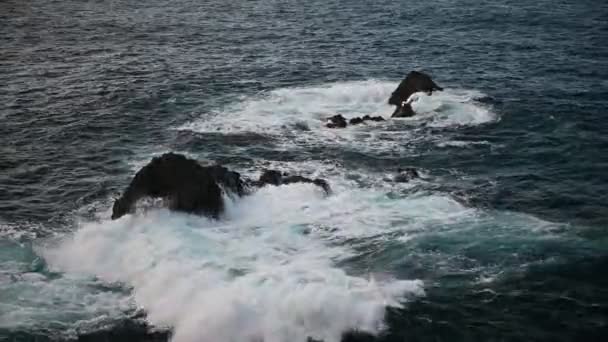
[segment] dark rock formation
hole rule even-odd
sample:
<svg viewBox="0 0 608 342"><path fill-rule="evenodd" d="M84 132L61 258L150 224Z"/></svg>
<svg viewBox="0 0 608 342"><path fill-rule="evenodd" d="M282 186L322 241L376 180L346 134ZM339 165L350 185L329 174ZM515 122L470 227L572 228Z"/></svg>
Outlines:
<svg viewBox="0 0 608 342"><path fill-rule="evenodd" d="M404 101L396 108L391 117L410 117L415 115L415 113L412 108L410 103L408 103Z"/></svg>
<svg viewBox="0 0 608 342"><path fill-rule="evenodd" d="M398 170L398 174L395 176L394 181L396 182L400 182L404 183L417 178L420 178L420 175L418 171L414 168L409 167L407 168L399 168Z"/></svg>
<svg viewBox="0 0 608 342"><path fill-rule="evenodd" d="M233 193L239 196L245 195L245 184L241 177L240 173L230 170L220 165L214 165L205 167L211 174L215 180L223 189L229 193Z"/></svg>
<svg viewBox="0 0 608 342"><path fill-rule="evenodd" d="M282 184L283 175L280 171L274 170L265 170L260 176L258 180L252 183L255 186L261 187L266 185L268 184L277 186Z"/></svg>
<svg viewBox="0 0 608 342"><path fill-rule="evenodd" d="M347 121L342 115L338 114L327 119L328 121L326 125L329 128L345 128L347 125Z"/></svg>
<svg viewBox="0 0 608 342"><path fill-rule="evenodd" d="M361 119L364 121L374 121L378 122L381 121L385 121L385 119L381 116L376 116L372 117L368 115L366 115Z"/></svg>
<svg viewBox="0 0 608 342"><path fill-rule="evenodd" d="M112 219L116 219L134 210L134 206L137 201L144 197L162 198L166 200L170 209L184 212L201 214L216 218L224 209L221 185L237 193L242 193L242 182L238 173L232 172L220 166L203 167L196 161L179 154L167 153L155 158L138 172L120 198L116 200L113 206Z"/></svg>
<svg viewBox="0 0 608 342"><path fill-rule="evenodd" d="M407 117L412 116L415 114L410 105L407 101L411 95L417 92L425 92L431 96L433 90L444 90L439 86L426 74L416 71L411 71L399 85L395 91L391 94L388 103L397 107L391 117Z"/></svg>
<svg viewBox="0 0 608 342"><path fill-rule="evenodd" d="M252 182L252 186L262 187L267 185L271 185L278 186L283 184L300 183L309 183L314 184L322 188L325 192L327 194L331 193L331 189L326 181L322 179L312 179L301 176L291 176L285 173L282 173L276 170L265 170L257 181Z"/></svg>
<svg viewBox="0 0 608 342"><path fill-rule="evenodd" d="M359 117L356 117L349 120L349 122L350 125L356 125L364 122L364 120L363 119Z"/></svg>
<svg viewBox="0 0 608 342"><path fill-rule="evenodd" d="M363 123L366 121L385 121L385 119L384 118L380 116L376 116L372 117L370 115L366 115L361 118L362 117L357 117L350 119L349 124L354 125Z"/></svg>
<svg viewBox="0 0 608 342"><path fill-rule="evenodd" d="M339 114L332 117L328 118L328 123L325 125L329 128L345 128L347 125L347 120L341 115ZM368 115L364 115L366 116L351 118L348 122L348 124L353 125L357 125L365 122L366 121L385 121L384 117L378 116L372 117Z"/></svg>
<svg viewBox="0 0 608 342"><path fill-rule="evenodd" d="M219 165L203 166L196 161L179 154L167 153L152 159L148 164L138 171L125 191L114 203L112 213L112 219L116 219L134 211L136 202L144 197L163 198L171 210L203 215L216 218L223 212L224 204L222 196L223 192L240 196L246 195L251 186L277 185L294 183L298 182L311 183L321 187L329 195L330 188L326 181L319 179L311 179L299 176L290 176L275 170L268 170L264 172L258 181L247 183L242 179L240 174Z"/></svg>

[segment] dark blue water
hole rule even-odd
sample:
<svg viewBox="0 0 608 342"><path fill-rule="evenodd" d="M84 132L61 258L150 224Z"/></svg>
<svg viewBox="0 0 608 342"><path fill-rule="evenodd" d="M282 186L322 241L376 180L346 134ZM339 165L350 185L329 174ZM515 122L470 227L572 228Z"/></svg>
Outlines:
<svg viewBox="0 0 608 342"><path fill-rule="evenodd" d="M0 7L0 336L12 340L167 340L185 341L247 339L230 331L254 331L254 340L332 339L335 331L362 331L346 338L386 341L599 341L608 336L608 146L608 5L601 1L320 1L77 1L1 1ZM150 157L170 150L226 165L252 175L267 166L327 178L335 189L335 197L324 199L297 187L268 192L238 205L220 224L156 211L115 224L108 220L111 201ZM375 113L387 117L393 111L384 102L409 70L427 71L447 91L418 100L419 117L337 132L324 128L321 119L339 112L347 116ZM372 275L388 282L421 281L424 294L410 289L396 296L402 305L389 305L382 320L386 326L370 329L363 317L376 306L360 300L357 293L371 294L367 284L334 303L339 282L367 279ZM306 255L317 276L302 278L319 286L308 293L290 282L300 273L286 268L269 290L239 281L276 265L300 264L296 255ZM218 260L231 270L220 285L204 285L182 297L184 283L207 283L207 262ZM401 187L385 179L400 166L414 166L423 171L423 180ZM246 297L256 299L264 310L234 304ZM177 265L198 264L177 273L178 266L155 267L174 257ZM168 278L153 291L146 287L161 278L164 269ZM276 228L294 229L294 236L284 239ZM214 296L228 300L210 303L209 292L227 289ZM225 229L243 235L204 235ZM233 238L243 244L233 251L225 246ZM323 324L312 319L326 314L334 322ZM285 255L266 255L270 249L286 250ZM227 248L213 249L210 240ZM190 308L184 298L200 304ZM270 239L257 240L256 231ZM348 275L327 276L338 270Z"/></svg>

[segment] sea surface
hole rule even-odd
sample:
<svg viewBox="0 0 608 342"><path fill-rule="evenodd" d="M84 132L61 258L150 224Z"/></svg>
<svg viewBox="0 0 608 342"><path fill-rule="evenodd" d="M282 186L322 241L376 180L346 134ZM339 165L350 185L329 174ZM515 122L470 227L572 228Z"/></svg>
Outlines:
<svg viewBox="0 0 608 342"><path fill-rule="evenodd" d="M608 335L608 2L593 0L281 1L159 0L1 0L0 5L0 341L267 341L607 341ZM172 150L207 163L220 163L255 179L265 167L328 180L334 191L329 197L307 183L264 188L243 199L226 198L227 210L219 221L170 211L151 204L118 220L110 221L111 205L137 171L153 157ZM334 130L324 127L324 118L340 113L348 118L369 114L390 117L389 95L410 70L426 71L445 91L417 97L414 117ZM398 167L417 167L423 177L406 184L392 181Z"/></svg>

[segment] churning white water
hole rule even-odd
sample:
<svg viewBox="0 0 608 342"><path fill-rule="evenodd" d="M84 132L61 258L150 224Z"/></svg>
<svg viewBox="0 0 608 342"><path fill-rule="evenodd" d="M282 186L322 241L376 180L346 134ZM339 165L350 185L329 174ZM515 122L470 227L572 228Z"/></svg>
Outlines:
<svg viewBox="0 0 608 342"><path fill-rule="evenodd" d="M313 185L305 184L262 188L253 195L236 200L226 197L227 209L223 219L215 221L160 209L153 209L113 221L82 222L74 233L53 244L36 248L52 269L82 279L122 285L130 289L129 293L111 297L124 312L125 302L144 310L153 326L172 328L174 341L298 341L311 337L329 342L338 341L345 331L353 329L377 333L382 329L386 306L401 306L411 296L424 295L422 280L398 279L380 269L362 269L343 267L360 252L351 243L357 239L359 248L376 244L388 239L406 241L432 227L466 226L477 219L478 211L464 206L446 195L430 194L390 197L387 192L411 186L384 182L378 175L360 175L371 187L360 187L338 166L325 163L309 162L273 166L295 173L305 172L328 179L335 192L329 198ZM387 149L394 145L393 137L416 134L411 128L421 122L434 126L474 125L497 120L496 114L474 101L480 94L474 91L449 90L431 95L417 94L412 105L420 116L331 131L323 126L325 117L340 113L348 118L367 114L388 116L392 111L386 100L396 83L372 80L361 82L345 82L312 87L278 89L219 110L178 128L200 132L220 132L224 134L252 132L276 136L288 147L295 143L322 144L335 143L369 149ZM256 172L255 166L246 172Z"/></svg>
<svg viewBox="0 0 608 342"><path fill-rule="evenodd" d="M374 224L374 211L389 211L383 215L396 209L372 203L377 199L367 197L361 190L325 199L320 190L308 184L294 184L287 186L263 188L251 196L229 203L225 217L218 221L161 210L152 210L143 215L127 216L119 220L85 224L72 236L55 247L43 249L42 254L53 267L64 272L91 274L109 282L119 282L131 287L135 303L148 312L148 320L155 325L173 327L175 341L278 341L301 340L308 336L327 341L338 341L345 330L354 329L376 332L382 328L385 306L397 306L410 295L423 295L422 282L415 280L391 279L384 275L380 281L370 272L348 273L335 264L354 255L349 246L339 242L342 238L377 233L381 226ZM343 205L339 204L351 196L361 196L359 201ZM326 234L330 227L342 232L335 235Z"/></svg>
<svg viewBox="0 0 608 342"><path fill-rule="evenodd" d="M430 96L420 92L412 95L412 106L418 114L410 118L389 119L395 107L388 105L387 100L398 84L394 82L374 80L342 82L306 87L283 88L246 98L210 113L203 113L200 119L196 119L181 126L177 129L204 133L221 132L225 134L235 134L251 132L269 135L282 140L287 150L295 145L320 145L335 144L367 150L389 150L394 148L396 138L404 141L420 137L415 136L415 128L422 124L434 127L448 127L477 125L495 121L499 118L488 106L475 100L485 96L479 91L453 88L447 88L443 91L435 92ZM383 122L368 122L364 125L352 126L345 129L331 129L324 127L326 118L341 113L346 119L363 115L382 116L389 121Z"/></svg>
<svg viewBox="0 0 608 342"><path fill-rule="evenodd" d="M284 164L284 170L318 170L327 176L335 192L327 198L315 185L303 184L262 188L252 195L234 201L227 197L227 211L220 221L159 209L152 209L112 221L83 222L74 233L53 244L36 248L52 270L62 272L68 281L74 281L77 289L85 289L91 283L121 284L131 290L123 294L90 296L87 304L105 309L113 316L128 303L146 311L148 321L155 326L172 328L174 341L304 341L308 336L326 341L339 341L343 332L354 329L377 333L383 328L384 311L387 306L399 307L411 297L424 295L424 284L421 280L400 278L382 266L363 269L349 266L349 260L372 248L377 254L392 243L400 242L402 257L421 252L407 248L409 241L430 234L457 234L458 238L479 241L502 234L512 235L516 230L530 233L529 226L550 230L555 226L526 215L504 212L490 212L465 206L447 195L419 192L394 196L383 186L359 187L346 177L346 170L314 162ZM85 306L83 301L63 291L57 294L72 305ZM490 267L481 274L490 280L498 271ZM394 185L389 188L396 191L408 190Z"/></svg>

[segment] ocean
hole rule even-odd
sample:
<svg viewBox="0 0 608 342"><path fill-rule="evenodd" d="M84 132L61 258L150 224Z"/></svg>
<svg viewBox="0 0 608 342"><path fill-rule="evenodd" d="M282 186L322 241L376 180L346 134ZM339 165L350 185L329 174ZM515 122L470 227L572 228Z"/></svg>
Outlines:
<svg viewBox="0 0 608 342"><path fill-rule="evenodd" d="M541 0L336 1L210 0L4 0L0 2L0 341L265 341L605 341L608 333L608 123L603 121L608 113L608 3L603 1ZM110 220L112 203L149 159L173 150L206 163L219 163L254 179L266 168L326 179L334 191L329 197L308 183L263 188L244 198L225 197L226 211L218 221L152 206L117 220ZM414 118L390 119L389 95L411 69L426 72L445 90L417 97ZM325 118L339 113L345 116L380 115L388 120L334 130L325 127ZM422 178L401 184L391 180L400 167L416 167Z"/></svg>

